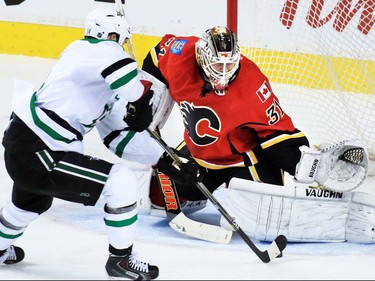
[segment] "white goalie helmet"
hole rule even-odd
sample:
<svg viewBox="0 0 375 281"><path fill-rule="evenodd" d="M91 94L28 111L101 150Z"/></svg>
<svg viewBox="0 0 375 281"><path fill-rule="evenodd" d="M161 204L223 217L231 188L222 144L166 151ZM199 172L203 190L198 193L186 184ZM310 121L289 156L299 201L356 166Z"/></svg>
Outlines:
<svg viewBox="0 0 375 281"><path fill-rule="evenodd" d="M208 78L216 94L222 96L226 94L229 82L233 79L235 74L239 67L240 57L240 49L238 45L237 37L228 27L216 26L206 31L196 43L195 48L196 58L197 62Z"/></svg>
<svg viewBox="0 0 375 281"><path fill-rule="evenodd" d="M113 9L100 7L95 9L89 13L86 17L85 26L85 36L88 36L103 40L107 39L108 35L112 33L117 33L119 38L118 43L122 46L126 39L131 37L131 26L129 22L126 17L119 12Z"/></svg>

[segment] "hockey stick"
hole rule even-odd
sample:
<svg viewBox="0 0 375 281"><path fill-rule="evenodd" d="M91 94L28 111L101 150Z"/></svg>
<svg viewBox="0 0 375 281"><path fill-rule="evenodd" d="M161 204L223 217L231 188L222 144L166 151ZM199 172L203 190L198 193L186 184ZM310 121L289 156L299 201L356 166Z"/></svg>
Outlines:
<svg viewBox="0 0 375 281"><path fill-rule="evenodd" d="M199 189L222 215L228 222L232 227L234 231L238 232L240 236L245 242L261 260L265 263L267 263L276 258L282 256L282 252L287 245L287 240L285 236L281 235L277 236L270 246L266 251L262 251L258 248L256 246L240 227L235 221L235 218L231 217L228 213L211 193L207 188L202 182L198 182L197 186ZM181 164L181 160L177 154L166 144L156 132L149 129L146 131L158 142L174 161Z"/></svg>
<svg viewBox="0 0 375 281"><path fill-rule="evenodd" d="M232 231L222 227L214 225L207 224L195 221L185 216L182 210L178 197L177 191L173 181L167 176L157 170L156 171L156 175L158 182L159 186L161 190L164 202L167 219L171 228L178 232L183 234L189 236L203 240L218 243L228 243L231 239L232 235Z"/></svg>
<svg viewBox="0 0 375 281"><path fill-rule="evenodd" d="M124 11L123 7L122 2L121 0L116 0L114 1L117 7L118 12L122 15L126 14L124 12Z"/></svg>
<svg viewBox="0 0 375 281"><path fill-rule="evenodd" d="M136 57L135 52L133 46L133 45L130 38L127 38L125 41L126 47L127 45L128 52L131 58L135 60L136 60ZM120 14L121 15L125 16L125 13L123 5L121 0L115 0L115 3L117 7L117 10Z"/></svg>

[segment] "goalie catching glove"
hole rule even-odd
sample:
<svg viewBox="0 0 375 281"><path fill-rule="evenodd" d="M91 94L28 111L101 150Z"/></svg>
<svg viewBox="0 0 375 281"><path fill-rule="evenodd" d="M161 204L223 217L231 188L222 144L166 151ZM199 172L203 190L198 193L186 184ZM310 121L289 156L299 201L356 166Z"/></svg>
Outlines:
<svg viewBox="0 0 375 281"><path fill-rule="evenodd" d="M151 83L142 79L141 81L145 88L142 96L137 100L133 102L129 102L126 107L127 111L123 119L129 127L129 129L137 132L141 132L148 128L151 123L153 119L152 100L153 94L153 90L151 90Z"/></svg>
<svg viewBox="0 0 375 281"><path fill-rule="evenodd" d="M160 158L158 162L153 168L158 170L168 176L177 183L187 185L195 185L203 179L203 175L199 166L194 159L188 156L183 155L177 150L171 148L180 159L181 163L175 162L165 151Z"/></svg>
<svg viewBox="0 0 375 281"><path fill-rule="evenodd" d="M306 146L300 147L301 153L301 157L299 163L297 164L294 179L299 182L310 184L314 182L318 183L320 186L326 189L340 192L344 192L353 190L363 183L368 173L368 156L367 151L362 142L358 140L346 140L333 144L325 145L317 150L312 149Z"/></svg>

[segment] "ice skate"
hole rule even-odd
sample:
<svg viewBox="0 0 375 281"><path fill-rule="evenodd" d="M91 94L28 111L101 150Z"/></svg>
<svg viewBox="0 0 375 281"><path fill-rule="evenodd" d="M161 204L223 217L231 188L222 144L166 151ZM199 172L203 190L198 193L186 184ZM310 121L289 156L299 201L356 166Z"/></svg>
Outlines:
<svg viewBox="0 0 375 281"><path fill-rule="evenodd" d="M5 250L1 251L0 252L0 264L13 264L21 262L23 260L25 255L23 249L19 247L13 246L11 246Z"/></svg>
<svg viewBox="0 0 375 281"><path fill-rule="evenodd" d="M159 270L157 266L151 265L145 262L138 260L135 254L130 254L123 256L117 256L111 254L109 257L105 267L109 276L113 279L117 279L124 278L135 280L151 280L157 278L159 274Z"/></svg>

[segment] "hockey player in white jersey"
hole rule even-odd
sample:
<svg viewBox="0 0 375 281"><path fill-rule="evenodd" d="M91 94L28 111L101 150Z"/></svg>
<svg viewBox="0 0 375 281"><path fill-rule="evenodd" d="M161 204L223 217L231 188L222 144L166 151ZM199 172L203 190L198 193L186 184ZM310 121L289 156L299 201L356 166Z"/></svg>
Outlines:
<svg viewBox="0 0 375 281"><path fill-rule="evenodd" d="M82 139L95 126L106 147L121 158L139 162L150 166L167 159L160 160L164 150L144 131L153 120L152 104L153 92L150 88L151 83L139 78L137 64L123 49L124 41L131 36L130 25L125 16L112 9L98 8L87 14L84 38L73 42L65 49L42 86L37 91L25 82L19 81L15 83L11 117L2 142L5 149L5 166L14 183L12 193L5 201L0 213L0 264L12 264L20 262L24 257L24 251L13 244L24 232L28 225L51 207L54 197L61 199L86 205L95 205L101 195L105 198L104 218L109 244L109 257L105 267L109 276L133 279L156 279L159 274L158 267L137 259L132 250L136 234L137 214L137 179L133 171L122 163L113 164L84 154ZM183 173L185 167L182 167L173 174ZM184 172L183 177L189 177L189 172Z"/></svg>

